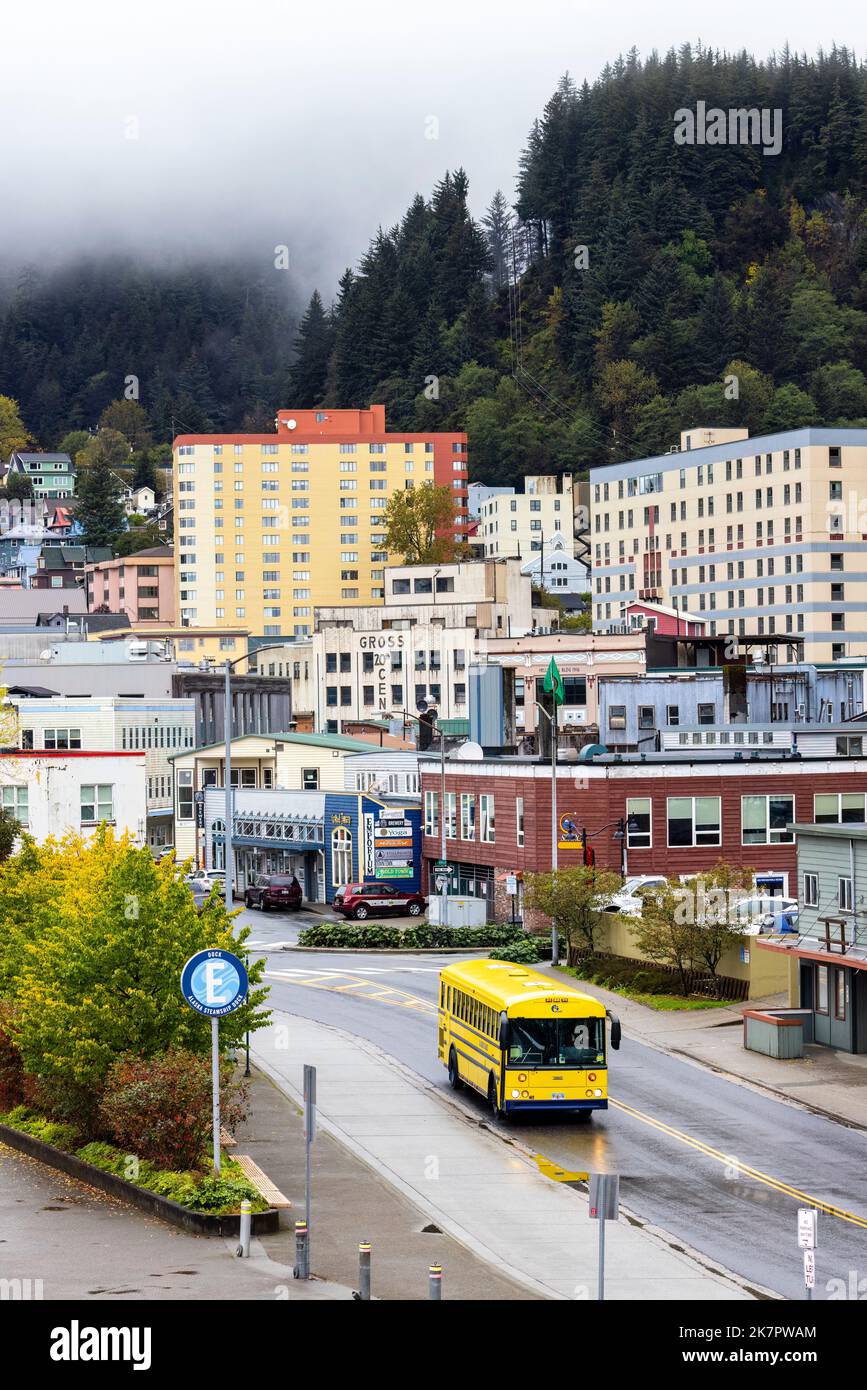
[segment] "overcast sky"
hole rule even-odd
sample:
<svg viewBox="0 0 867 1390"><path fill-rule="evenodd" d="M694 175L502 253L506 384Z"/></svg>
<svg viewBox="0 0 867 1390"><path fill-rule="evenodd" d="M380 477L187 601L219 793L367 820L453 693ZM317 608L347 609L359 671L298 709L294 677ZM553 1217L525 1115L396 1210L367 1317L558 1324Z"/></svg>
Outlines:
<svg viewBox="0 0 867 1390"><path fill-rule="evenodd" d="M288 244L294 279L303 292L317 282L329 299L341 268L357 260L377 226L398 220L416 190L426 194L445 169L462 164L469 173L473 208L480 215L498 185L511 197L519 152L532 122L566 68L579 83L634 44L642 54L700 38L706 45L764 55L787 42L798 50L846 44L864 54L863 27L850 0L735 0L695 9L677 0L608 0L308 0L232 0L21 0L4 8L0 73L0 139L5 197L0 198L0 254L37 261L99 247L160 255L169 249L231 253L241 241L271 264L275 244Z"/></svg>

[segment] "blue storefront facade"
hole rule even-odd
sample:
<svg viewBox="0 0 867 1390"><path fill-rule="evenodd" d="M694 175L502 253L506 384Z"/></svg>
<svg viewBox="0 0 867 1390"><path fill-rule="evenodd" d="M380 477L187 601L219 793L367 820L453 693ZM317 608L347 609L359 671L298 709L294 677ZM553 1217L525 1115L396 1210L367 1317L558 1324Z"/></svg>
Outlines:
<svg viewBox="0 0 867 1390"><path fill-rule="evenodd" d="M294 873L302 885L305 901L328 903L347 882L366 880L388 881L410 891L421 888L421 819L419 803L394 799L387 802L365 793L252 789L235 791L233 837L236 883L239 894L259 873ZM206 867L225 868L225 796L221 787L205 791L202 826Z"/></svg>

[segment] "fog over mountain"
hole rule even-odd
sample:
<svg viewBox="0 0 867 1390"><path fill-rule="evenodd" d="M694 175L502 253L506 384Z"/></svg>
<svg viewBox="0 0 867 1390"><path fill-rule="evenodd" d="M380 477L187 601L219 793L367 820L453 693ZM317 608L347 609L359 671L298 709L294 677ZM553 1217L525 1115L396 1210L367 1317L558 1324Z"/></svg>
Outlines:
<svg viewBox="0 0 867 1390"><path fill-rule="evenodd" d="M85 252L130 254L136 258L249 256L267 272L280 245L289 247L289 279L300 297L316 283L328 300L345 265L356 263L376 228L399 219L415 191L427 193L446 168L464 167L469 175L471 208L479 216L498 186L512 198L519 149L564 69L580 84L633 44L643 53L699 38L708 45L763 54L788 43L798 50L851 42L852 6L833 0L819 8L802 0L786 5L783 29L778 11L740 0L701 14L701 33L686 33L683 7L672 0L651 7L639 0L608 7L575 0L542 0L532 7L514 0L439 0L433 5L409 5L398 0L324 0L307 6L282 0L249 0L242 8L217 0L122 6L111 0L40 0L7 8L4 19L0 120L4 175L0 237L0 268L53 266Z"/></svg>

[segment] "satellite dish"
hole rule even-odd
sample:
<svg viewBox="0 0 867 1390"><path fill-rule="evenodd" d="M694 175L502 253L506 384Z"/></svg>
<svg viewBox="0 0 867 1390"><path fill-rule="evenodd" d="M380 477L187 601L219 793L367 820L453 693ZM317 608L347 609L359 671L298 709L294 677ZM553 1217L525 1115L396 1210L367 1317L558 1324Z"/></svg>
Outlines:
<svg viewBox="0 0 867 1390"><path fill-rule="evenodd" d="M452 758L464 760L481 760L484 756L484 752L480 744L468 740L459 746L451 755Z"/></svg>
<svg viewBox="0 0 867 1390"><path fill-rule="evenodd" d="M297 422L294 418L290 418L286 423L288 429L293 430L297 428Z"/></svg>

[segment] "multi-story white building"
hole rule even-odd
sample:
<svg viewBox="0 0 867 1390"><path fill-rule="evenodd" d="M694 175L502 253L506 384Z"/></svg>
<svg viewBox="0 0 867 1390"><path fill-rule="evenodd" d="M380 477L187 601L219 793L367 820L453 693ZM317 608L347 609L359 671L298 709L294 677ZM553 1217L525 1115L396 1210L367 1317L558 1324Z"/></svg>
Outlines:
<svg viewBox="0 0 867 1390"><path fill-rule="evenodd" d="M867 654L867 516L863 508L863 480L867 472L867 430L808 428L749 439L747 431L695 429L682 433L680 449L655 457L596 467L591 478L591 526L594 629L603 632L623 624L626 605L633 600L659 602L707 619L710 635L779 637L778 659L820 662Z"/></svg>
<svg viewBox="0 0 867 1390"><path fill-rule="evenodd" d="M533 631L532 585L516 559L430 565L394 566L385 570L385 601L377 607L316 609L316 628L311 639L311 691L316 728L336 733L343 724L415 712L422 700L436 706L442 719L468 718L467 673L470 663L483 657L487 641L495 637L522 636ZM294 699L295 709L304 708L301 698Z"/></svg>
<svg viewBox="0 0 867 1390"><path fill-rule="evenodd" d="M574 555L574 506L572 478L570 474L558 475L528 475L524 481L524 493L519 493L514 489L499 491L481 500L479 507L479 524L477 540L483 544L485 558L528 557L535 551L540 551L555 533L562 533L566 541L569 555Z"/></svg>
<svg viewBox="0 0 867 1390"><path fill-rule="evenodd" d="M11 695L10 702L18 710L19 746L23 754L42 752L75 756L100 752L141 754L145 771L141 799L135 811L134 826L141 825L140 836L155 851L172 845L173 811L171 755L195 745L195 699L126 699L109 697L79 698L34 698Z"/></svg>
<svg viewBox="0 0 867 1390"><path fill-rule="evenodd" d="M15 815L21 825L40 843L50 836L60 837L69 832L90 833L104 822L110 823L118 834L127 832L142 846L146 841L146 755L144 751L43 750L0 752L0 796L4 808Z"/></svg>

